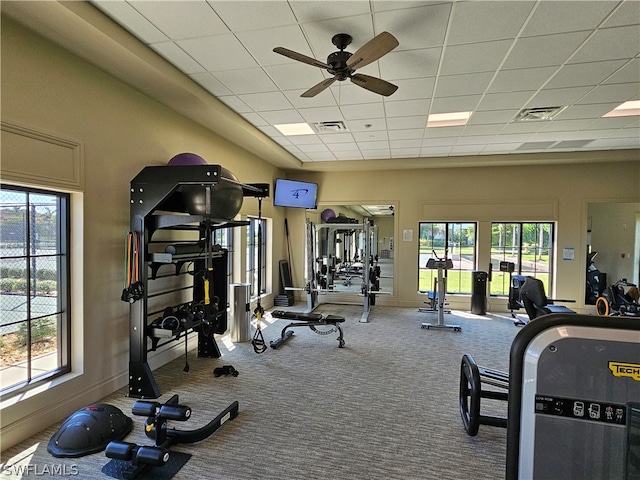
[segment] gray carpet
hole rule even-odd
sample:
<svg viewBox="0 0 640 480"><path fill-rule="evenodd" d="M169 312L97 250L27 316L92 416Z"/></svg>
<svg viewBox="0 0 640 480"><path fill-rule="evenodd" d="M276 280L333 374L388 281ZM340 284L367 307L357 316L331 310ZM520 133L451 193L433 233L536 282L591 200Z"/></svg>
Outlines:
<svg viewBox="0 0 640 480"><path fill-rule="evenodd" d="M317 312L344 315L345 348L338 349L337 334L319 335L307 328L294 328L295 336L278 350L270 349L262 355L255 354L250 343L238 343L230 352L221 341L222 359L198 359L193 351L189 354L190 372L183 372L184 358L180 358L153 372L163 394L158 401L165 401L176 392L181 402L193 408L192 418L185 423L171 422L173 428L194 429L204 425L236 399L240 404L239 416L202 443L177 446L173 449L193 455L174 479L386 479L491 480L504 477L506 429L482 426L478 437L469 437L463 429L458 410L459 368L461 356L469 352L479 364L507 372L509 348L518 330L507 316L477 316L461 311L446 316L447 322L462 325L462 332L420 329L421 322L435 322L435 315L411 309L373 306L368 323L359 323L362 306L322 305ZM30 463L36 470L61 464L78 469L78 478L110 478L100 471L109 459L99 453L76 459L56 459L45 451L48 439L57 429L57 425L3 453L3 478L17 478L15 462ZM127 398L125 388L101 400L119 407L129 416L134 399ZM135 427L126 441L150 444L143 431L144 417L133 417ZM263 330L267 342L278 337L287 320L278 320ZM506 415L506 402L485 402L482 413ZM213 368L232 364L240 375L213 377Z"/></svg>

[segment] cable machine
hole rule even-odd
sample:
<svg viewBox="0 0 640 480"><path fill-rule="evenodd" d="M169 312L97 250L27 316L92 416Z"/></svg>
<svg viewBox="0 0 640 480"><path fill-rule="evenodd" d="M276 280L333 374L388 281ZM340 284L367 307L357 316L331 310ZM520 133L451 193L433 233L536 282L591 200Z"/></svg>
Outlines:
<svg viewBox="0 0 640 480"><path fill-rule="evenodd" d="M213 244L213 234L216 229L244 226L249 222L232 220L241 208L244 197L264 198L269 195L269 184L241 184L234 175L219 165L182 165L178 166L146 166L131 182L130 229L135 246L135 282L123 290L123 300L130 303L129 327L130 341L129 382L129 396L139 398L159 398L160 392L147 361L148 352L181 338L185 339L185 351L188 333L198 332L198 357L219 358L221 354L214 337L227 329L227 251ZM185 274L193 275L192 285L158 291L150 294L150 281ZM158 310L161 300L171 301L187 290L192 290L192 300ZM160 232L176 232L179 240L166 246L163 252L151 252L154 246L167 244L167 240L161 237ZM158 275L159 268L171 264L176 270L170 275ZM188 235L183 232L191 232L191 240L180 240ZM192 240L195 232L197 240Z"/></svg>
<svg viewBox="0 0 640 480"><path fill-rule="evenodd" d="M372 224L365 218L362 224L350 223L331 223L315 224L307 219L306 228L307 278L305 288L307 295L307 312L311 312L321 303L335 303L333 302L320 302L320 295L350 294L350 292L332 288L336 270L336 255L334 243L337 234L346 232L350 234L360 232L363 240L360 262L361 270L358 275L361 279L360 291L358 295L363 297L363 313L359 322L367 323L371 307L375 302L376 295L389 293L379 291L379 268L376 264L377 260L377 226ZM326 234L326 249L318 248L322 241L324 231Z"/></svg>

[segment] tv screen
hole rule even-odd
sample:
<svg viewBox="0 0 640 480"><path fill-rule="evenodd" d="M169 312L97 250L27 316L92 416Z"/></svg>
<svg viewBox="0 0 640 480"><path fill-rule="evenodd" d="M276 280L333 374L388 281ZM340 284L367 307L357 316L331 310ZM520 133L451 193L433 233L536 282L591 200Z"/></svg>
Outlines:
<svg viewBox="0 0 640 480"><path fill-rule="evenodd" d="M280 179L276 179L274 191L274 205L276 206L312 209L316 209L317 184L308 182Z"/></svg>

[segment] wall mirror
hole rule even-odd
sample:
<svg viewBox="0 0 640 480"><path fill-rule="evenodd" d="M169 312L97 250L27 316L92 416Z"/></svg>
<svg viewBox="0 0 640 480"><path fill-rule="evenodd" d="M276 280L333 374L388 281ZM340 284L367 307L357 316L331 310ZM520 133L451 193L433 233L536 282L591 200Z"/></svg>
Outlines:
<svg viewBox="0 0 640 480"><path fill-rule="evenodd" d="M316 249L320 270L324 272L321 282L321 288L346 293L360 293L363 276L370 271L363 263L367 240L374 263L373 267L377 269L377 283L379 291L393 294L394 260L395 205L390 204L364 205L319 204L316 211L308 211L307 216L316 226ZM367 219L374 228L361 228ZM350 224L353 228L331 227L335 225Z"/></svg>
<svg viewBox="0 0 640 480"><path fill-rule="evenodd" d="M595 304L597 299L607 287L625 279L628 284L640 285L640 202L609 202L603 201L587 203L587 245L585 299L585 304Z"/></svg>

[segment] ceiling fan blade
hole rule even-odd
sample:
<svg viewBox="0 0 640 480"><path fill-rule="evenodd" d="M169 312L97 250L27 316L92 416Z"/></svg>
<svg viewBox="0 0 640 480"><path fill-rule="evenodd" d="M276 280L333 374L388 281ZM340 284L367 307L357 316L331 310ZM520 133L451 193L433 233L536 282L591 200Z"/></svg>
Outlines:
<svg viewBox="0 0 640 480"><path fill-rule="evenodd" d="M306 98L315 96L327 88L336 81L336 76L324 80L303 93L302 92L301 96Z"/></svg>
<svg viewBox="0 0 640 480"><path fill-rule="evenodd" d="M274 52L295 60L311 65L321 68L327 69L331 68L328 64L319 61L315 59L294 51L288 49L283 47L277 47L273 49Z"/></svg>
<svg viewBox="0 0 640 480"><path fill-rule="evenodd" d="M399 45L398 40L391 34L387 32L382 32L358 49L348 60L347 65L350 69L355 70L363 67L375 61L392 50Z"/></svg>
<svg viewBox="0 0 640 480"><path fill-rule="evenodd" d="M386 96L389 96L395 92L398 88L398 87L384 80L374 77L362 74L355 74L351 76L351 81L355 84L361 87L378 94Z"/></svg>

